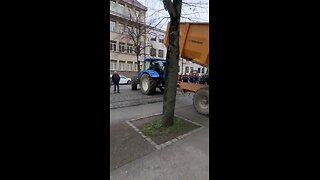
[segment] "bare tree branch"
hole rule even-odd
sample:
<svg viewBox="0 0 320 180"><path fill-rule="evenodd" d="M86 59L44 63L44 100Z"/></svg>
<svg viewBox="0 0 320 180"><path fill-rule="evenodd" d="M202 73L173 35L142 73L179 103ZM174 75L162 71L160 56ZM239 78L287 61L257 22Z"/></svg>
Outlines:
<svg viewBox="0 0 320 180"><path fill-rule="evenodd" d="M156 10L151 14L147 16L146 17L146 18L151 17L152 17L157 13L161 12L162 11L167 11L164 9L158 9L160 10Z"/></svg>
<svg viewBox="0 0 320 180"><path fill-rule="evenodd" d="M159 24L165 19L169 19L171 17L163 17L155 26L151 26L147 29L153 30L156 29Z"/></svg>
<svg viewBox="0 0 320 180"><path fill-rule="evenodd" d="M195 1L191 2L182 1L182 4L186 6L194 6L203 5L201 6L206 5L208 6L210 4L205 2L200 1L199 3L199 1L193 2Z"/></svg>

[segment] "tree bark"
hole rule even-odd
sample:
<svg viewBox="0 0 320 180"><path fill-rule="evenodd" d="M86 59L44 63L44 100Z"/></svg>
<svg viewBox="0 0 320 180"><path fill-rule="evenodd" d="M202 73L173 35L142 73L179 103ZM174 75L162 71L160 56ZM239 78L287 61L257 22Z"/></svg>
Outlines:
<svg viewBox="0 0 320 180"><path fill-rule="evenodd" d="M140 71L140 65L139 56L137 54L137 64L138 68L137 66L138 74Z"/></svg>
<svg viewBox="0 0 320 180"><path fill-rule="evenodd" d="M181 8L182 0L174 0L172 4L168 4L172 2L163 0L164 4L168 11L170 15L169 41L167 52L166 61L166 71L165 88L163 100L163 126L165 127L172 126L174 122L174 117L176 98L177 87L178 75L179 51L179 34L180 20Z"/></svg>
<svg viewBox="0 0 320 180"><path fill-rule="evenodd" d="M139 57L140 53L137 52L139 52L138 49L139 50L137 46L136 52L137 51L136 56L137 60L137 64L138 68L137 66L138 74L140 71L140 64Z"/></svg>

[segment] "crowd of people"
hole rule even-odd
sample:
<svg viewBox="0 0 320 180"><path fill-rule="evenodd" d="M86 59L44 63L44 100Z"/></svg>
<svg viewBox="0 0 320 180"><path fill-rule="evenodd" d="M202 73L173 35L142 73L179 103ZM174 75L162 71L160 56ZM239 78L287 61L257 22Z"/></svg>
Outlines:
<svg viewBox="0 0 320 180"><path fill-rule="evenodd" d="M197 73L190 73L189 75L185 74L184 75L180 74L179 77L179 82L185 82L199 84L205 84L209 85L209 75L207 74L200 75Z"/></svg>

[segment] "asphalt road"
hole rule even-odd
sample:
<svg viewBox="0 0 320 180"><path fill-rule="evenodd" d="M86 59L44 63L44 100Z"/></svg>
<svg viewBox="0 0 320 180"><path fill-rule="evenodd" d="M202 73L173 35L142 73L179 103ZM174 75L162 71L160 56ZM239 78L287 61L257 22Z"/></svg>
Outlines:
<svg viewBox="0 0 320 180"><path fill-rule="evenodd" d="M144 95L140 92L140 88L138 85L138 89L134 91L132 90L131 89L131 85L119 85L120 93L114 93L114 89L113 85L110 89L110 108L113 109L126 107L140 105L145 104L149 104L163 101L163 94L159 91L161 90L157 89L155 94L153 95ZM177 92L177 96L181 96L181 94Z"/></svg>

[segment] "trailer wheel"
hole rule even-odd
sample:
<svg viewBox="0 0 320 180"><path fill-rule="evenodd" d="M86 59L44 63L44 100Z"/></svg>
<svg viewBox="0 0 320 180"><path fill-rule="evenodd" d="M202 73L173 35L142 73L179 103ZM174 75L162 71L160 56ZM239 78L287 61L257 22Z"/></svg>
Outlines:
<svg viewBox="0 0 320 180"><path fill-rule="evenodd" d="M132 82L131 83L131 89L133 90L137 90L137 85L139 84L139 80L138 77L135 76L131 78Z"/></svg>
<svg viewBox="0 0 320 180"><path fill-rule="evenodd" d="M140 81L140 89L143 94L148 95L153 94L155 92L157 85L157 81L149 76L148 74L143 74Z"/></svg>
<svg viewBox="0 0 320 180"><path fill-rule="evenodd" d="M194 95L193 100L193 104L196 110L201 114L205 115L209 115L209 88L200 88Z"/></svg>

